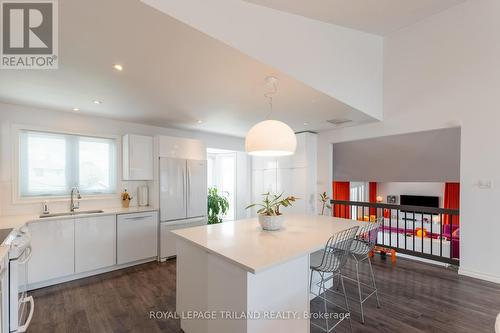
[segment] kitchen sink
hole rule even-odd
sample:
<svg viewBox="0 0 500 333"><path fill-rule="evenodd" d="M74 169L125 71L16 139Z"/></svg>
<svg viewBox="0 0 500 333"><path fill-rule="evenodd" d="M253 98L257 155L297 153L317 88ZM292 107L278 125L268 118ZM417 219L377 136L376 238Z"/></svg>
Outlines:
<svg viewBox="0 0 500 333"><path fill-rule="evenodd" d="M85 211L65 212L61 213L45 214L38 216L41 218L57 217L68 216L80 215L89 214L97 214L105 212L102 210L87 210Z"/></svg>

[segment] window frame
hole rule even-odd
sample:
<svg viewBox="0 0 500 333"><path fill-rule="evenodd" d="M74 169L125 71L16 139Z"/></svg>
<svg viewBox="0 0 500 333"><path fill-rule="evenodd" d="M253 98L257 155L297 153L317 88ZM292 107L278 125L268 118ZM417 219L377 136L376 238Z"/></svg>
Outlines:
<svg viewBox="0 0 500 333"><path fill-rule="evenodd" d="M115 144L114 151L114 164L110 167L114 169L115 175L112 181L114 188L114 192L106 193L94 193L90 192L84 193L82 200L90 200L112 198L119 197L119 187L121 176L121 146L121 136L115 135L93 133L91 132L70 131L63 129L21 125L17 124L12 124L11 129L12 163L11 162L12 186L12 200L14 204L19 203L42 202L47 200L53 202L62 201L66 201L70 199L70 194L45 195L21 196L21 184L20 180L21 174L21 149L22 132L26 131L39 132L67 136L84 137L108 140L113 140Z"/></svg>
<svg viewBox="0 0 500 333"><path fill-rule="evenodd" d="M350 182L350 201L354 201L367 202L368 199L369 201L369 182ZM353 206L351 208L351 218L354 219L358 219L360 214L363 218L364 216L364 212L363 207L359 207ZM362 199L358 198L355 199L351 197L352 191L355 190L360 194L361 194Z"/></svg>
<svg viewBox="0 0 500 333"><path fill-rule="evenodd" d="M237 203L238 197L237 170L237 165L238 161L237 152L228 150L212 148L207 148L207 186L209 181L208 176L208 160L213 158L213 162L212 177L214 182L213 187L215 187L219 190L222 190L219 186L221 180L219 176L218 171L220 171L220 158L225 157L232 157L234 160L234 174L233 181L234 187L233 202L231 206L231 202L228 211L232 211L232 215L225 214L226 215L221 216L224 222L227 221L233 221L237 219ZM232 216L232 220L230 217Z"/></svg>

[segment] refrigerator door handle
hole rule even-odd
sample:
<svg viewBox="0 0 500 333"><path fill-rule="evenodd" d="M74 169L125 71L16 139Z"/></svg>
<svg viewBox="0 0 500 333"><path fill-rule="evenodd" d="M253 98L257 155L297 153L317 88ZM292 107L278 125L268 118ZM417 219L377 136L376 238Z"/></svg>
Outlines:
<svg viewBox="0 0 500 333"><path fill-rule="evenodd" d="M184 167L182 172L183 178L183 185L184 203L184 207L187 217L188 207L188 198L187 194L188 188L188 184L187 186L189 175L186 170L187 168L187 166ZM187 176L186 174L187 172Z"/></svg>
<svg viewBox="0 0 500 333"><path fill-rule="evenodd" d="M187 184L186 199L187 205L186 203L187 211L187 217L189 217L191 200L190 193L191 179L190 181L191 175L189 164L189 162L187 162Z"/></svg>

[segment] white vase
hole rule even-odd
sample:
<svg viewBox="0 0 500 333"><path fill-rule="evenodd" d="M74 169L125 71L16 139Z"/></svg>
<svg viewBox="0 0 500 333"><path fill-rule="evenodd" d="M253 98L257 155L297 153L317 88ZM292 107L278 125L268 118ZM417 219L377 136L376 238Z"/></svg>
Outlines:
<svg viewBox="0 0 500 333"><path fill-rule="evenodd" d="M262 229L270 231L274 231L278 230L282 228L284 223L284 215L271 216L265 215L260 215L259 213L258 219Z"/></svg>

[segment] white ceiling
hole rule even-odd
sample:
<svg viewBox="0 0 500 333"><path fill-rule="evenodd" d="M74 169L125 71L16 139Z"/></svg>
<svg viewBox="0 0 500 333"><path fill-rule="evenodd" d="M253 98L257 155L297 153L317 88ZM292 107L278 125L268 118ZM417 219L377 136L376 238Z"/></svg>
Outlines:
<svg viewBox="0 0 500 333"><path fill-rule="evenodd" d="M306 0L246 0L246 1L283 11L334 24L343 26L383 36L407 26L415 23L425 18L465 1L466 0Z"/></svg>
<svg viewBox="0 0 500 333"><path fill-rule="evenodd" d="M320 130L334 128L326 120L337 118L349 118L359 122L373 121L370 117L352 108L209 37L135 0L66 0L59 2L59 70L1 71L0 76L0 101L72 112L72 107L78 107L81 113L162 126L202 130L242 137L253 124L264 119L268 112L267 102L263 96L265 89L264 78L270 74L279 77L279 90L274 100L274 118L285 121L295 130ZM112 69L113 63L123 64L124 69L121 73ZM95 99L104 101L101 105L92 104Z"/></svg>

